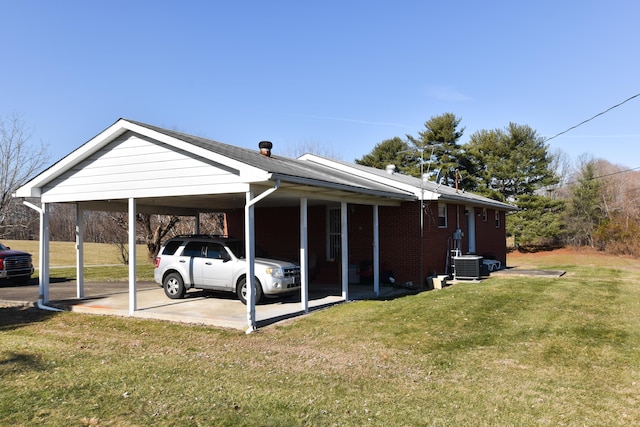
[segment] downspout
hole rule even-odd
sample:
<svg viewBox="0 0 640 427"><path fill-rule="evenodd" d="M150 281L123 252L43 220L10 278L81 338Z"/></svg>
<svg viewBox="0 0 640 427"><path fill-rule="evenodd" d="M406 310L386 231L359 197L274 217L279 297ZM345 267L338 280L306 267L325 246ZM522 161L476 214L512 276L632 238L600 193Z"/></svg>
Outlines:
<svg viewBox="0 0 640 427"><path fill-rule="evenodd" d="M45 225L45 217L48 213L44 209L33 204L25 200L22 201L24 205L38 212L40 216L40 249L39 272L39 287L37 305L38 308L44 310L58 312L63 310L45 305L44 300L44 294L45 278L43 278L43 273L45 269L45 263L48 270L48 254L44 255L45 249L44 245L45 239L45 232L47 232Z"/></svg>
<svg viewBox="0 0 640 427"><path fill-rule="evenodd" d="M252 286L255 274L254 264L255 264L254 220L253 213L254 205L279 189L280 185L280 180L276 180L275 186L266 190L255 198L251 196L251 191L248 191L245 208L245 238L247 266L246 280L247 280L247 314L248 328L245 334L250 334L256 330L255 293Z"/></svg>

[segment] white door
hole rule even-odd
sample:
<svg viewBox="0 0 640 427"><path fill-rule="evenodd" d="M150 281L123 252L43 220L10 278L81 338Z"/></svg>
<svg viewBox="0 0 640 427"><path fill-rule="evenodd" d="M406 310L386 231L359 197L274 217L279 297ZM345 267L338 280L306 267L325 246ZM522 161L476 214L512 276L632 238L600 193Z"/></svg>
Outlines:
<svg viewBox="0 0 640 427"><path fill-rule="evenodd" d="M203 257L194 259L198 262L197 266L194 262L194 276L200 278L198 284L208 287L232 289L234 285L232 282L234 270L234 262L229 255L224 247L218 243L211 242L207 244L205 253Z"/></svg>
<svg viewBox="0 0 640 427"><path fill-rule="evenodd" d="M476 244L475 221L476 223L475 215L475 211L473 207L467 207L467 226L468 248L468 253L475 254L476 252Z"/></svg>

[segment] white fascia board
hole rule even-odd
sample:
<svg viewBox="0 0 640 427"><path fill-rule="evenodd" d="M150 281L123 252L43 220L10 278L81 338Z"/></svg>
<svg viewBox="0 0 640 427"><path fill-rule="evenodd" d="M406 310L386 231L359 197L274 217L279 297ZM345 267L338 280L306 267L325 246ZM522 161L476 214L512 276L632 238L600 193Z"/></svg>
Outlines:
<svg viewBox="0 0 640 427"><path fill-rule="evenodd" d="M362 170L340 162L336 162L332 160L311 154L305 154L299 158L299 160L310 161L329 167L366 179L373 180L388 186L399 189L403 191L413 193L419 201L422 197L425 200L437 200L441 195L417 186L401 182L392 178L383 177L379 175L367 172Z"/></svg>
<svg viewBox="0 0 640 427"><path fill-rule="evenodd" d="M118 137L126 131L122 126L123 119L120 119L112 125L72 152L26 183L14 193L14 197L40 197L42 187L55 178L103 147L105 145Z"/></svg>
<svg viewBox="0 0 640 427"><path fill-rule="evenodd" d="M48 195L46 192L42 194L41 199L43 203L60 203L118 199L139 198L183 197L208 195L241 194L246 193L251 188L249 183L226 183L213 186L201 186L177 187L168 191L164 188L120 189L115 188L108 191L103 191L99 193L99 199L96 198L96 194L92 192L79 193L77 192L65 194Z"/></svg>
<svg viewBox="0 0 640 427"><path fill-rule="evenodd" d="M120 119L112 125L71 153L20 187L12 196L17 197L41 197L43 187L49 182L101 149L127 131L132 131L202 157L231 167L240 171L240 176L244 177L249 181L267 181L270 177L270 173L226 157L147 128L130 122L124 119Z"/></svg>

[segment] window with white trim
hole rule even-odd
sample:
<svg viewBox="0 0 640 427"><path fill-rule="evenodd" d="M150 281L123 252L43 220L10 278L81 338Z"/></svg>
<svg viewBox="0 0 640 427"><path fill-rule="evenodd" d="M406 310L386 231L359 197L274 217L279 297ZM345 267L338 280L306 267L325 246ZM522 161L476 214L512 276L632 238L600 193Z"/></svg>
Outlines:
<svg viewBox="0 0 640 427"><path fill-rule="evenodd" d="M495 212L495 222L496 228L500 228L500 213L497 209Z"/></svg>
<svg viewBox="0 0 640 427"><path fill-rule="evenodd" d="M487 222L488 220L488 215L487 208L483 208L482 213L483 222Z"/></svg>
<svg viewBox="0 0 640 427"><path fill-rule="evenodd" d="M439 203L438 206L438 224L439 228L447 228L447 205L445 204Z"/></svg>

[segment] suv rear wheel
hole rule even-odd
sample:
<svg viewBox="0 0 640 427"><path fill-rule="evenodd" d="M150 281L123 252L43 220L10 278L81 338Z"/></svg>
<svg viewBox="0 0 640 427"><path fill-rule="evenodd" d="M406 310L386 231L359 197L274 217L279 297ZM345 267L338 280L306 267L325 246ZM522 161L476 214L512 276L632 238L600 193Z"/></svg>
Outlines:
<svg viewBox="0 0 640 427"><path fill-rule="evenodd" d="M163 288L165 293L169 298L174 299L179 299L183 298L186 290L184 284L183 280L180 274L173 272L166 276L163 282Z"/></svg>
<svg viewBox="0 0 640 427"><path fill-rule="evenodd" d="M239 298L243 304L247 305L247 293L248 289L246 281L246 276L240 279L236 288L237 292L236 292ZM260 302L263 296L263 292L259 281L256 277L254 280L255 288L254 286L255 292L255 300L256 304Z"/></svg>

